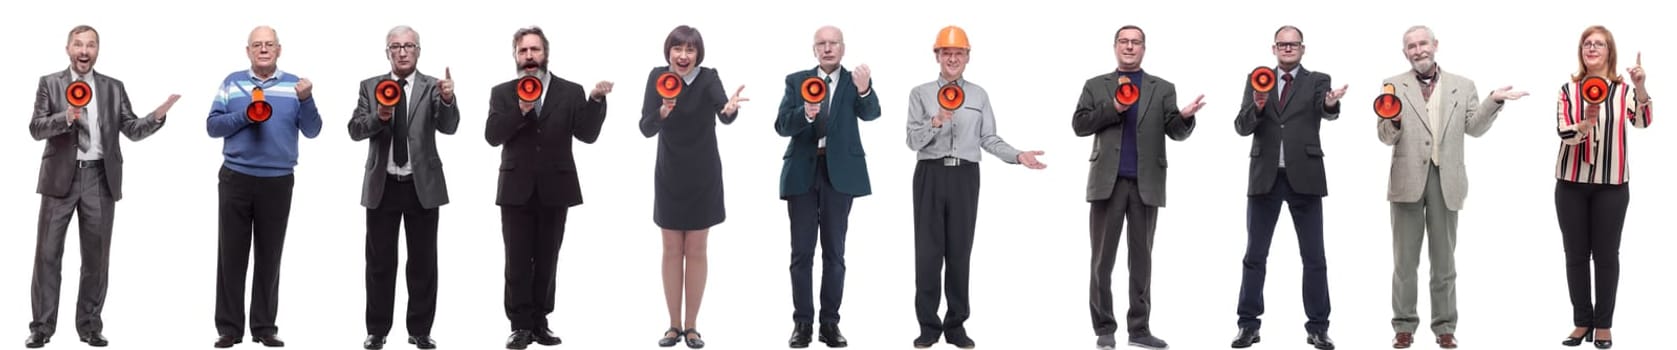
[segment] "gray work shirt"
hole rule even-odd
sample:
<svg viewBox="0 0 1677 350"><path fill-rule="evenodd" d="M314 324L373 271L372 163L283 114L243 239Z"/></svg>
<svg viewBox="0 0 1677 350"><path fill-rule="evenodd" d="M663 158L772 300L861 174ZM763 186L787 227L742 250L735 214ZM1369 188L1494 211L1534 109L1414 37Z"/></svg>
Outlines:
<svg viewBox="0 0 1677 350"><path fill-rule="evenodd" d="M951 82L940 79L917 86L911 91L907 121L907 146L917 152L917 159L924 160L954 157L973 162L981 161L981 149L994 155L1009 164L1018 164L1017 158L1020 151L1011 146L996 134L996 123L989 97L982 87L960 78L954 82L963 88L965 96L963 105L953 112L953 119L939 127L932 127L932 119L942 111L937 98L938 89Z"/></svg>

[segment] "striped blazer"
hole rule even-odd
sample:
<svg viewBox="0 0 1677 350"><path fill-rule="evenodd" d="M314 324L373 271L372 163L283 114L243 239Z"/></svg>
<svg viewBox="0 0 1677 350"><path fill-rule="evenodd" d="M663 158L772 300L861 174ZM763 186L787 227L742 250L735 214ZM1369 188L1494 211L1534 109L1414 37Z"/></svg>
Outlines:
<svg viewBox="0 0 1677 350"><path fill-rule="evenodd" d="M1619 185L1628 182L1629 169L1628 156L1627 125L1645 129L1651 122L1651 103L1638 105L1634 97L1635 90L1628 84L1612 81L1606 101L1601 104L1596 125L1588 129L1580 128L1589 104L1585 102L1579 88L1580 82L1569 82L1560 87L1557 108L1558 133L1562 141L1557 157L1556 168L1556 179L1579 183Z"/></svg>

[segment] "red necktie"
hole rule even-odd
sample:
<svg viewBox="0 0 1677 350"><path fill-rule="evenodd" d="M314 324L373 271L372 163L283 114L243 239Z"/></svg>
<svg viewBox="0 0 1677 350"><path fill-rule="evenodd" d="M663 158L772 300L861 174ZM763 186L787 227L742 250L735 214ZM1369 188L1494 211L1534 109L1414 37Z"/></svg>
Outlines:
<svg viewBox="0 0 1677 350"><path fill-rule="evenodd" d="M1291 73L1287 73L1282 76L1282 79L1285 83L1282 88L1281 93L1278 98L1278 102L1280 102L1280 106L1283 110L1287 103L1290 91L1291 91L1293 76Z"/></svg>

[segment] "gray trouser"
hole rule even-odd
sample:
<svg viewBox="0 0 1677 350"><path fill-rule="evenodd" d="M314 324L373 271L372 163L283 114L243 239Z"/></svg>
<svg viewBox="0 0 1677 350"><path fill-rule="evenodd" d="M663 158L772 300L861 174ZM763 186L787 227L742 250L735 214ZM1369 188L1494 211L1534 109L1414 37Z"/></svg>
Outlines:
<svg viewBox="0 0 1677 350"><path fill-rule="evenodd" d="M78 219L81 266L75 310L75 326L79 336L103 331L102 313L108 288L109 261L115 202L109 191L102 166L78 168L70 193L64 197L42 196L31 291L33 321L29 324L29 330L50 336L55 335L59 304L62 259L67 232L70 226L72 214Z"/></svg>
<svg viewBox="0 0 1677 350"><path fill-rule="evenodd" d="M1423 197L1419 202L1391 203L1394 263L1392 286L1393 327L1396 332L1413 332L1418 328L1419 318L1416 308L1417 298L1417 272L1422 242L1425 237L1431 270L1430 289L1432 312L1431 329L1435 335L1454 333L1457 322L1456 287L1455 283L1456 275L1454 251L1456 242L1457 212L1449 209L1444 202L1437 166L1429 165L1427 184Z"/></svg>

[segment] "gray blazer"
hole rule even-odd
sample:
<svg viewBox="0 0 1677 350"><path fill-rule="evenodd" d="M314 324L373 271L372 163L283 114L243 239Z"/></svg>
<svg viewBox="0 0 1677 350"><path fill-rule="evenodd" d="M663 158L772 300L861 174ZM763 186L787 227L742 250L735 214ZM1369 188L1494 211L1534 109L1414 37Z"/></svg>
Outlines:
<svg viewBox="0 0 1677 350"><path fill-rule="evenodd" d="M1179 141L1187 140L1196 125L1195 119L1183 119L1177 104L1174 84L1151 74L1144 74L1140 87L1141 97L1131 108L1136 109L1137 182L1143 203L1149 206L1164 207L1166 203L1166 175L1167 163L1165 137ZM1123 115L1113 106L1115 93L1119 85L1114 72L1087 79L1072 119L1072 126L1077 137L1095 135L1089 159L1090 165L1086 201L1106 200L1112 194L1118 175L1124 124Z"/></svg>
<svg viewBox="0 0 1677 350"><path fill-rule="evenodd" d="M40 77L30 130L34 140L47 140L40 165L37 193L48 196L61 197L68 195L78 169L76 160L79 124L70 124L67 119L69 105L65 97L66 88L74 77L69 69ZM123 160L118 132L134 141L139 141L158 131L165 124L150 113L141 119L134 114L122 81L91 71L95 91L94 100L98 107L98 116L82 116L99 118L103 168L111 199L115 201L122 199Z"/></svg>
<svg viewBox="0 0 1677 350"><path fill-rule="evenodd" d="M378 82L389 77L389 72L362 81L356 109L348 124L349 136L356 141L370 139L364 175L361 205L370 209L379 207L388 173L391 132L406 132L414 186L422 206L427 209L439 207L449 202L442 162L436 146L435 136L438 132L451 135L457 131L460 117L457 105L444 104L437 86L437 79L417 72L413 73L412 92L407 102L413 112L408 114L407 130L393 130L394 120L387 122L378 120L374 91ZM455 103L461 101L456 89Z"/></svg>
<svg viewBox="0 0 1677 350"><path fill-rule="evenodd" d="M1440 70L1432 97L1439 100L1441 125L1432 125L1426 110L1427 102L1423 97L1420 84L1413 72L1409 71L1386 79L1383 84L1392 84L1403 107L1400 113L1401 123L1379 117L1376 128L1380 142L1392 146L1392 159L1387 199L1392 202L1410 203L1421 200L1426 187L1434 142L1439 144L1438 164L1441 190L1449 210L1461 210L1468 190L1468 184L1464 161L1464 134L1479 137L1490 129L1503 105L1490 99L1480 100L1474 83L1469 79ZM1434 128L1441 131L1441 139L1433 139Z"/></svg>

